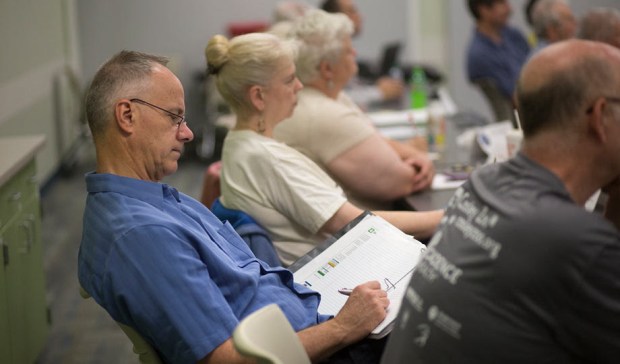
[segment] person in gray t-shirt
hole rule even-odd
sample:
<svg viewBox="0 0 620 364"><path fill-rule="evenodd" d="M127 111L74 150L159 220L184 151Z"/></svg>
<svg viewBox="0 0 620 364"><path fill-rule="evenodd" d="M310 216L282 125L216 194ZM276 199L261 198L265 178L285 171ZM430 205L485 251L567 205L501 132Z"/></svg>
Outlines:
<svg viewBox="0 0 620 364"><path fill-rule="evenodd" d="M533 57L525 66L517 85L517 98L524 136L521 152L509 161L484 167L475 172L452 198L441 225L412 276L398 319L382 358L382 363L591 363L617 363L620 357L620 235L620 59L620 50L601 43L572 40L551 45ZM587 199L601 187L608 196L605 216L589 213L582 207Z"/></svg>

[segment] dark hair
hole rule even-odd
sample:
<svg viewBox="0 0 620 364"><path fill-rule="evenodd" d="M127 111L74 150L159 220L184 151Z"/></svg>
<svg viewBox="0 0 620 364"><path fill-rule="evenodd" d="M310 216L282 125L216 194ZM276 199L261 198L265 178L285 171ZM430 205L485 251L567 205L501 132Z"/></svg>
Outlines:
<svg viewBox="0 0 620 364"><path fill-rule="evenodd" d="M491 7L493 4L503 0L468 0L468 4L469 10L473 17L477 20L481 17L480 16L479 7L482 6Z"/></svg>
<svg viewBox="0 0 620 364"><path fill-rule="evenodd" d="M533 20L532 15L535 4L540 0L529 0L526 5L525 8L525 15L527 23L531 26L533 25Z"/></svg>
<svg viewBox="0 0 620 364"><path fill-rule="evenodd" d="M339 1L340 0L326 0L321 4L321 9L327 12L332 13L337 13L341 12Z"/></svg>
<svg viewBox="0 0 620 364"><path fill-rule="evenodd" d="M553 128L564 128L571 127L570 122L575 119L575 115L586 112L587 104L593 101L596 97L605 95L604 85L612 85L616 78L612 66L597 54L585 56L581 59L562 69L553 71L548 80L537 89L528 89L519 81L516 92L519 114L524 136L531 136L542 130Z"/></svg>

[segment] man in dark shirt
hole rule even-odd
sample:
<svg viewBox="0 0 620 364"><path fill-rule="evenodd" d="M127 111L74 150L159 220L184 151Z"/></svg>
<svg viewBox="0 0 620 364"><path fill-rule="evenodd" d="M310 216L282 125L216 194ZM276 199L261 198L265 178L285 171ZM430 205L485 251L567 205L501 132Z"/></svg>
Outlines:
<svg viewBox="0 0 620 364"><path fill-rule="evenodd" d="M511 14L511 7L507 0L469 0L469 8L476 21L476 28L471 42L468 49L467 60L467 73L470 81L486 78L494 80L498 88L505 97L511 98L521 68L529 52L529 46L526 39L518 29L506 25Z"/></svg>
<svg viewBox="0 0 620 364"><path fill-rule="evenodd" d="M476 26L467 51L466 67L468 80L480 88L493 110L496 121L513 119L513 106L512 95L519 72L529 53L530 49L527 41L520 31L507 25L512 10L507 0L468 0L469 9L476 22Z"/></svg>
<svg viewBox="0 0 620 364"><path fill-rule="evenodd" d="M413 362L418 363L616 363L620 357L620 290L618 286L620 251L620 140L620 50L601 43L578 40L571 40L550 45L537 54L526 64L517 87L517 100L525 139L518 155L507 162L490 165L477 170L451 199L443 222L413 274L394 330L386 348L383 363ZM582 207L587 199L601 187L609 196L605 216L589 213Z"/></svg>

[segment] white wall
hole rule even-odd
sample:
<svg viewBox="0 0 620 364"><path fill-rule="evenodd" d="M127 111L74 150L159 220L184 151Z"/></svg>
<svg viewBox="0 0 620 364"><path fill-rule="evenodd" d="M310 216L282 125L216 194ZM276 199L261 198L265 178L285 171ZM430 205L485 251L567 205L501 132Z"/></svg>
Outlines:
<svg viewBox="0 0 620 364"><path fill-rule="evenodd" d="M79 94L72 92L69 76L79 72L79 57L77 50L74 5L75 0L0 0L0 44L2 51L0 58L0 137L7 137L19 135L42 134L46 136L46 144L37 156L38 172L38 179L44 182L52 175L76 138L80 103Z"/></svg>
<svg viewBox="0 0 620 364"><path fill-rule="evenodd" d="M369 59L377 59L381 53L384 43L399 41L406 47L408 37L408 14L406 10L409 0L355 0L363 19L363 29L361 33L354 41L354 45L360 58ZM404 56L408 54L408 49L406 48L403 51Z"/></svg>
<svg viewBox="0 0 620 364"><path fill-rule="evenodd" d="M200 106L202 90L195 78L205 70L204 48L210 36L220 33L226 34L226 24L230 21L269 21L271 14L270 10L277 1L216 1L194 0L171 1L163 0L83 0L78 3L80 42L84 74L87 81L91 79L99 66L114 54L123 49L128 49L169 56L172 61L170 66L183 83L186 93L186 104L188 121L192 127L201 121L202 113Z"/></svg>
<svg viewBox="0 0 620 364"><path fill-rule="evenodd" d="M620 9L620 0L569 0L572 8L576 16L581 16L589 9L596 7L609 7L613 8Z"/></svg>
<svg viewBox="0 0 620 364"><path fill-rule="evenodd" d="M173 57L177 72L187 91L188 119L201 122L201 87L193 78L204 70L204 47L210 36L226 31L226 24L232 21L271 20L272 11L278 0L111 0L0 0L0 43L4 52L0 60L0 136L42 133L48 137L46 147L38 156L41 180L48 178L58 167L62 156L76 138L76 124L72 118L79 109L79 101L72 92L66 70L75 72L85 85L100 64L113 54L124 48L164 54ZM452 96L462 110L474 110L490 116L490 111L480 93L465 80L464 55L474 25L463 0L356 0L364 19L364 31L354 42L361 58L377 58L383 43L400 39L407 46L404 51L405 61L420 60L432 63L445 72ZM582 15L588 8L596 6L620 7L619 0L572 0L571 4L577 15ZM510 0L514 10L513 23L527 31L523 15L524 0ZM311 5L317 5L321 0L304 0Z"/></svg>
<svg viewBox="0 0 620 364"><path fill-rule="evenodd" d="M183 84L186 92L186 102L187 114L190 126L196 130L204 118L202 106L202 87L195 79L205 68L204 48L210 37L218 33L226 34L228 22L251 21L271 21L273 9L279 0L180 0L176 1L160 0L80 0L78 4L78 9L80 44L85 80L90 79L102 63L113 54L123 49L129 49L164 55L174 58L171 66ZM375 58L385 41L406 39L406 14L403 10L407 0L391 0L387 2L371 0L357 0L357 4L364 17L364 30L361 36L354 42L361 57ZM318 0L306 0L307 4L315 6L321 2Z"/></svg>

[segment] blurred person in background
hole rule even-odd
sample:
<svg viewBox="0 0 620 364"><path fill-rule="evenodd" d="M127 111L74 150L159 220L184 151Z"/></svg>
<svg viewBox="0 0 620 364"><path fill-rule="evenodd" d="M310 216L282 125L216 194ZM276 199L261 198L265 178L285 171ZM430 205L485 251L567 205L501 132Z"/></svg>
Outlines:
<svg viewBox="0 0 620 364"><path fill-rule="evenodd" d="M296 61L298 77L306 87L299 92L298 104L292 115L276 127L274 137L301 152L317 164L342 186L351 200L360 207L371 209L390 209L392 201L430 187L434 176L433 165L427 154L407 143L392 140L380 135L368 117L349 97L345 87L357 71L355 52L351 40L353 25L349 18L341 14L330 14L318 9L311 11L294 23L290 35L299 43L299 53Z"/></svg>

